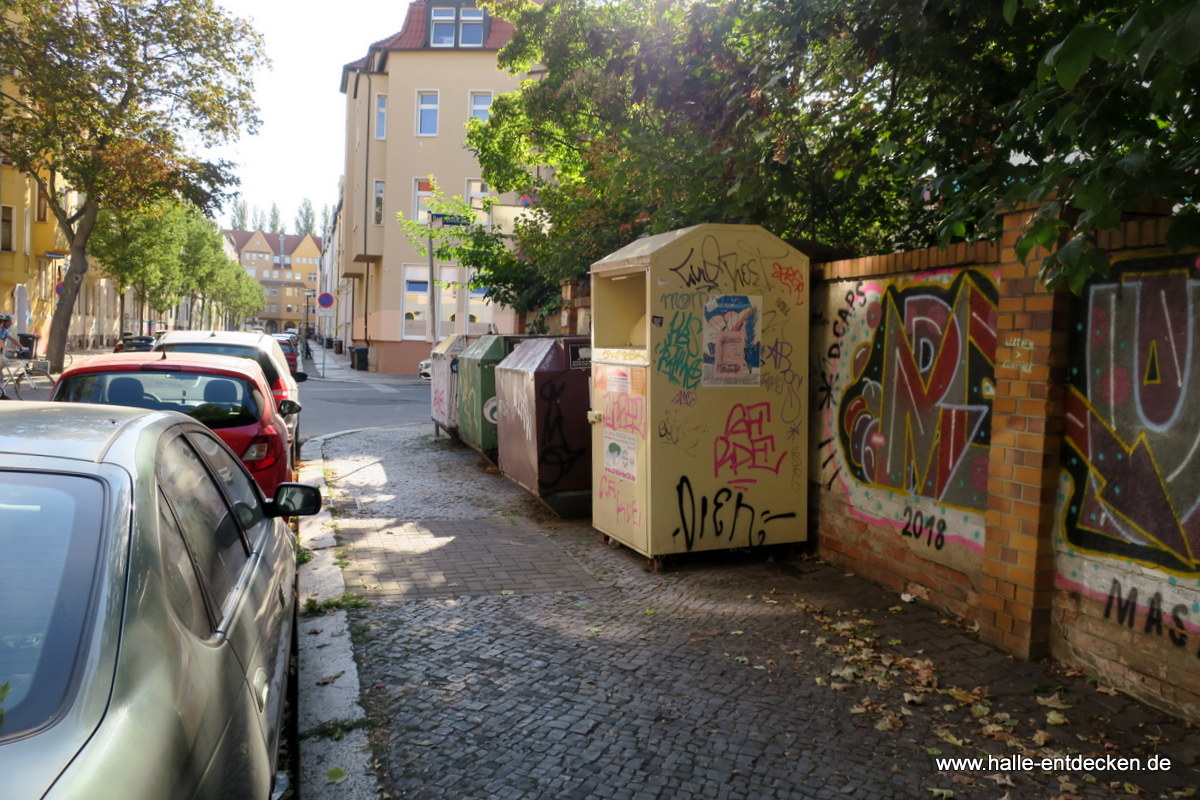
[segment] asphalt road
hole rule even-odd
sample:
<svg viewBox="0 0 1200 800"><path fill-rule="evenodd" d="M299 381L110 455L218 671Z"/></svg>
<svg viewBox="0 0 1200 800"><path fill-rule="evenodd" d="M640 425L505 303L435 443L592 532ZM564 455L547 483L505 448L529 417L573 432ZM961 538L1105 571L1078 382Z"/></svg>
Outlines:
<svg viewBox="0 0 1200 800"><path fill-rule="evenodd" d="M301 420L301 440L349 430L396 425L430 420L430 387L428 382L406 385L371 381L366 377L362 382L319 378L315 373L300 385L302 411Z"/></svg>

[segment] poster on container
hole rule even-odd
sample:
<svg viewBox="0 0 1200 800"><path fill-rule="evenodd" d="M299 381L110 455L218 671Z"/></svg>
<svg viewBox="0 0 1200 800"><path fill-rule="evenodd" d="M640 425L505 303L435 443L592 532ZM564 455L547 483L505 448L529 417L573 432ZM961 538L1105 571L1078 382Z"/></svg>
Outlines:
<svg viewBox="0 0 1200 800"><path fill-rule="evenodd" d="M722 295L711 298L704 306L704 344L702 370L702 386L757 386L760 382L762 350L760 328L762 296Z"/></svg>

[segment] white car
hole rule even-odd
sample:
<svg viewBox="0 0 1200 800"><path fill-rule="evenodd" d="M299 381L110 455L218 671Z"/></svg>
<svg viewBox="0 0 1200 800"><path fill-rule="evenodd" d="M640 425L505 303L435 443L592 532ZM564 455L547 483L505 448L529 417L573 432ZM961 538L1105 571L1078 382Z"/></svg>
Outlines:
<svg viewBox="0 0 1200 800"><path fill-rule="evenodd" d="M427 358L420 361L418 365L418 373L421 378L427 380L431 380L432 374L431 372L432 358Z"/></svg>

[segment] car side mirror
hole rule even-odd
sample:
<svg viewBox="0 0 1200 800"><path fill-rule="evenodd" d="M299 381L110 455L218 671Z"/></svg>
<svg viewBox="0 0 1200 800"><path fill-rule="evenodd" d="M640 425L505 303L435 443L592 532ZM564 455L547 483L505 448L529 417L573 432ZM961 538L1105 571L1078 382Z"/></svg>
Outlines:
<svg viewBox="0 0 1200 800"><path fill-rule="evenodd" d="M264 510L267 517L307 516L318 513L322 507L322 499L320 491L317 487L311 485L293 482L284 482L277 486L273 499L266 504Z"/></svg>
<svg viewBox="0 0 1200 800"><path fill-rule="evenodd" d="M292 375L293 378L297 383L304 382L308 379L308 374L302 371L297 372L293 372Z"/></svg>
<svg viewBox="0 0 1200 800"><path fill-rule="evenodd" d="M281 415L288 416L300 413L302 409L301 405L296 401L289 399L285 399L278 401L277 408Z"/></svg>

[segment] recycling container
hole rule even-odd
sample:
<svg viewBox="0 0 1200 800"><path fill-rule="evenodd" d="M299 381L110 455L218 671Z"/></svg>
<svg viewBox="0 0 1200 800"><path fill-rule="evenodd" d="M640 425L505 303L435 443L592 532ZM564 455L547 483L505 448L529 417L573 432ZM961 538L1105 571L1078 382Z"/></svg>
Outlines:
<svg viewBox="0 0 1200 800"><path fill-rule="evenodd" d="M759 226L704 224L638 240L595 263L591 269L593 314L591 407L593 476L593 525L605 535L649 557L656 569L664 556L685 552L797 543L807 539L809 262L806 256Z"/></svg>
<svg viewBox="0 0 1200 800"><path fill-rule="evenodd" d="M534 338L523 341L496 366L498 462L501 472L530 492L551 510L564 517L587 516L591 509L591 433L587 417L590 369L590 338L576 337Z"/></svg>
<svg viewBox="0 0 1200 800"><path fill-rule="evenodd" d="M333 347L334 354L343 354L343 341L339 339L334 339L332 343Z"/></svg>
<svg viewBox="0 0 1200 800"><path fill-rule="evenodd" d="M481 336L465 348L458 357L458 431L460 440L477 451L491 462L496 463L498 444L496 429L498 414L498 403L495 386L495 368L521 341L529 336L490 334Z"/></svg>
<svg viewBox="0 0 1200 800"><path fill-rule="evenodd" d="M459 356L475 339L464 334L452 334L435 346L431 353L431 415L436 427L454 437L458 437L458 388Z"/></svg>
<svg viewBox="0 0 1200 800"><path fill-rule="evenodd" d="M367 371L369 364L368 360L369 352L369 347L365 346L356 346L351 348L351 365L353 369L361 371Z"/></svg>

